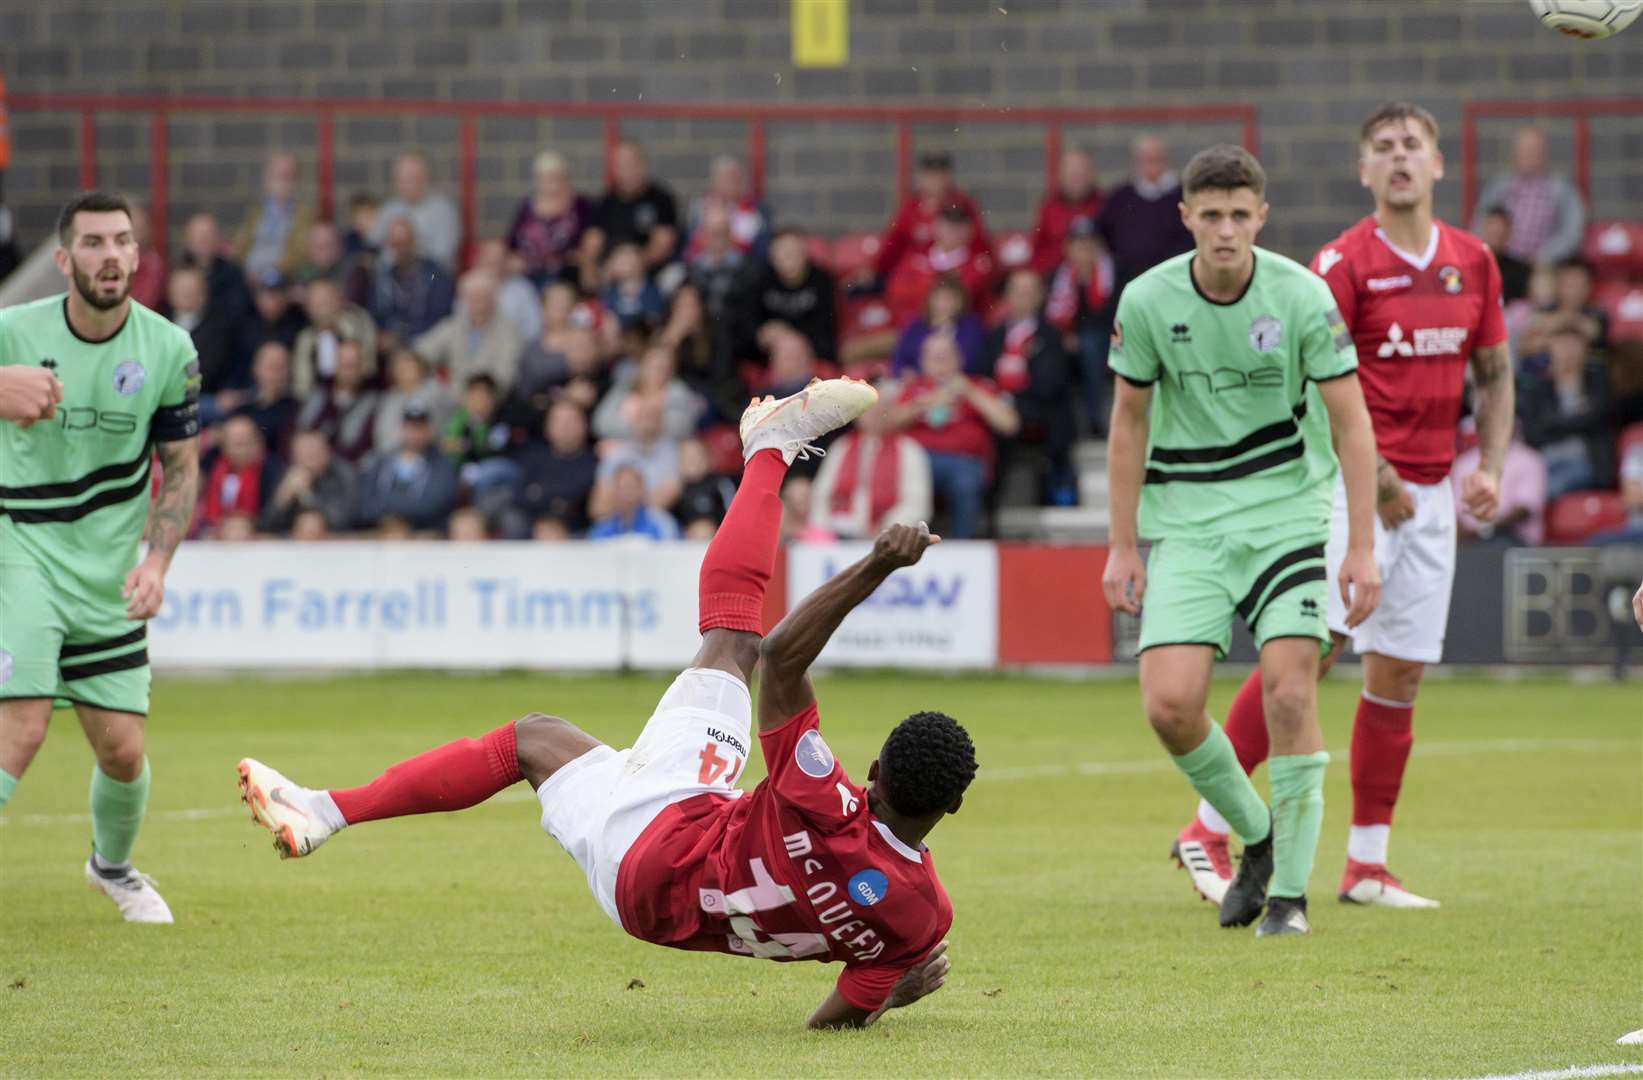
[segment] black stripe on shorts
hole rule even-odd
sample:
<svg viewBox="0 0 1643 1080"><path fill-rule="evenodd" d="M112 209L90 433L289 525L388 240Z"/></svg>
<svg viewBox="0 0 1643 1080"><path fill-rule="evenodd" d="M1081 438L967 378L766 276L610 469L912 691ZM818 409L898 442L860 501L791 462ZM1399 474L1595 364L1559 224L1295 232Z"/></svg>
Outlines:
<svg viewBox="0 0 1643 1080"><path fill-rule="evenodd" d="M106 659L75 665L65 665L60 667L60 674L63 682L71 682L92 677L145 666L149 662L146 647L135 651Z"/></svg>
<svg viewBox="0 0 1643 1080"><path fill-rule="evenodd" d="M1220 482L1237 479L1301 458L1305 451L1304 438L1298 436L1293 443L1235 465L1226 466L1219 469L1171 471L1149 468L1145 471L1145 484L1176 482Z"/></svg>
<svg viewBox="0 0 1643 1080"><path fill-rule="evenodd" d="M63 661L136 644L144 641L146 637L146 623L123 635L101 641L61 646L59 657Z"/></svg>
<svg viewBox="0 0 1643 1080"><path fill-rule="evenodd" d="M1327 579L1326 567L1318 566L1300 570L1281 580L1246 622L1252 631L1257 627L1260 619L1271 602L1284 593L1302 585Z"/></svg>
<svg viewBox="0 0 1643 1080"><path fill-rule="evenodd" d="M1323 559L1325 555L1325 545L1320 543L1292 551L1280 557L1261 572L1247 594L1236 606L1237 614L1247 622L1267 585L1283 571L1300 562L1312 559Z"/></svg>

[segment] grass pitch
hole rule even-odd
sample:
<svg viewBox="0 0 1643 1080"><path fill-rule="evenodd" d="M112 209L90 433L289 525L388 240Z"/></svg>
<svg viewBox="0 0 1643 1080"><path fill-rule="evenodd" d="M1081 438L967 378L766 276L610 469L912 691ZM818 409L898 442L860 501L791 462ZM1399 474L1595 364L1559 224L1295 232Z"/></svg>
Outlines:
<svg viewBox="0 0 1643 1080"><path fill-rule="evenodd" d="M1397 913L1335 904L1350 804L1345 753L1355 687L1332 680L1321 696L1331 763L1324 837L1312 886L1314 937L1256 942L1251 931L1223 931L1165 854L1194 802L1141 721L1134 682L836 676L818 683L829 742L858 779L892 721L916 707L946 708L974 733L984 769L963 807L930 840L956 908L949 986L864 1033L807 1033L801 1021L827 991L837 969L663 950L625 937L598 911L577 868L537 826L537 809L524 785L473 811L374 824L348 831L311 858L282 864L237 801L233 763L253 754L314 787L358 784L398 758L537 709L564 715L618 746L631 741L666 683L664 679L398 676L283 683L248 680L158 683L151 726L153 797L136 862L156 877L179 922L172 928L128 926L81 881L89 750L65 712L0 823L0 1073L19 1076L360 1075L1059 1075L1466 1076L1571 1066L1643 1064L1643 1048L1615 1047L1616 1036L1643 1025L1643 700L1637 686L1433 680L1423 689L1392 866L1443 909ZM1211 707L1222 712L1235 686L1221 682Z"/></svg>

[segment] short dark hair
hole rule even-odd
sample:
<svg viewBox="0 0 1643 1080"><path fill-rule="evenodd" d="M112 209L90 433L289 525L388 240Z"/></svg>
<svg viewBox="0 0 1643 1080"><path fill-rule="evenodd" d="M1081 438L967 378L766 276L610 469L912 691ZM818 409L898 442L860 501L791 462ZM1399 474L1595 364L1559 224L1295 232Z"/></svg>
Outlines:
<svg viewBox="0 0 1643 1080"><path fill-rule="evenodd" d="M1240 146L1222 143L1202 150L1191 159L1182 174L1183 195L1188 198L1204 190L1232 191L1241 188L1250 188L1258 198L1264 195L1266 176L1263 168L1253 155Z"/></svg>
<svg viewBox="0 0 1643 1080"><path fill-rule="evenodd" d="M74 226L75 218L79 213L124 212L130 219L132 207L124 197L104 191L87 191L79 194L64 206L58 218L57 229L60 245L66 248L71 246L75 237Z"/></svg>
<svg viewBox="0 0 1643 1080"><path fill-rule="evenodd" d="M922 817L945 809L962 795L976 775L977 767L973 743L965 730L952 717L940 712L925 711L911 714L891 732L880 753L882 793L896 813L911 817Z"/></svg>
<svg viewBox="0 0 1643 1080"><path fill-rule="evenodd" d="M1564 257L1555 264L1556 270L1573 269L1580 270L1589 276L1593 274L1592 266L1581 254L1575 253Z"/></svg>
<svg viewBox="0 0 1643 1080"><path fill-rule="evenodd" d="M1369 141L1377 128L1386 123L1413 120L1424 126L1434 146L1439 140L1439 129L1438 122L1430 111L1421 106L1409 102L1389 101L1377 106L1364 121L1360 129L1360 145Z"/></svg>
<svg viewBox="0 0 1643 1080"><path fill-rule="evenodd" d="M468 377L465 384L465 389L472 389L476 387L483 387L495 394L498 390L498 385L494 377L486 372L478 372Z"/></svg>
<svg viewBox="0 0 1643 1080"><path fill-rule="evenodd" d="M785 224L777 228L771 233L770 242L772 243L783 238L792 237L807 241L809 234L804 227L794 224Z"/></svg>
<svg viewBox="0 0 1643 1080"><path fill-rule="evenodd" d="M1488 207L1485 212L1485 217L1499 217L1505 220L1507 224L1511 224L1512 220L1511 212L1503 205L1496 204Z"/></svg>

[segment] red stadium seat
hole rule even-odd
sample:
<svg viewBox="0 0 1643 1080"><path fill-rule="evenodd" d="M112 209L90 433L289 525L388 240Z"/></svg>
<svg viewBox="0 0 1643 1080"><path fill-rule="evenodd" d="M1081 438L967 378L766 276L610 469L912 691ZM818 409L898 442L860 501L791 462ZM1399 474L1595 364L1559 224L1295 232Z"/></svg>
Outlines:
<svg viewBox="0 0 1643 1080"><path fill-rule="evenodd" d="M880 334L892 328L892 312L883 299L873 297L845 297L840 301L838 327L838 335L841 342L869 335Z"/></svg>
<svg viewBox="0 0 1643 1080"><path fill-rule="evenodd" d="M834 243L828 238L812 234L807 236L807 246L808 256L811 262L827 270L832 270L834 261Z"/></svg>
<svg viewBox="0 0 1643 1080"><path fill-rule="evenodd" d="M1643 284L1629 284L1621 282L1614 282L1600 287L1594 294L1594 300L1607 311L1610 325L1609 332L1611 341L1643 340Z"/></svg>
<svg viewBox="0 0 1643 1080"><path fill-rule="evenodd" d="M1643 420L1633 423L1622 429L1617 439L1616 450L1616 461L1624 461L1628 451L1634 446L1643 444Z"/></svg>
<svg viewBox="0 0 1643 1080"><path fill-rule="evenodd" d="M1547 544L1579 544L1595 533L1622 527L1626 524L1627 516L1617 491L1581 491L1563 495L1552 501L1547 510L1545 540Z"/></svg>
<svg viewBox="0 0 1643 1080"><path fill-rule="evenodd" d="M1032 234L1028 231L1018 231L1004 232L995 237L995 250L1001 266L1007 271L1029 264L1033 253Z"/></svg>
<svg viewBox="0 0 1643 1080"><path fill-rule="evenodd" d="M709 428L698 436L709 452L712 470L716 473L732 477L739 477L743 469L743 451L737 425L723 424Z"/></svg>
<svg viewBox="0 0 1643 1080"><path fill-rule="evenodd" d="M1588 226L1582 249L1583 257L1591 263L1599 280L1622 281L1630 278L1643 279L1643 222L1624 220L1594 221Z"/></svg>
<svg viewBox="0 0 1643 1080"><path fill-rule="evenodd" d="M873 233L853 233L840 236L834 243L831 263L835 274L842 279L847 278L863 267L871 266L879 251L881 244L880 237Z"/></svg>

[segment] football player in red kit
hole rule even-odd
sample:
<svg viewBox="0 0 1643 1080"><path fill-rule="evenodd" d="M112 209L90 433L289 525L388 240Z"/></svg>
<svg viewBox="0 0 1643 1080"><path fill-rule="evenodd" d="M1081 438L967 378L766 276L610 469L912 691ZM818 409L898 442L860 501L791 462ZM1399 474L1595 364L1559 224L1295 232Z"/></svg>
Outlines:
<svg viewBox="0 0 1643 1080"><path fill-rule="evenodd" d="M561 719L532 714L476 739L459 740L395 765L369 785L347 790L309 790L250 758L238 764L241 793L283 857L306 856L337 831L369 820L469 807L522 780L530 781L542 806L542 825L580 865L602 910L630 935L659 945L777 960L843 961L835 990L808 1019L812 1028L860 1027L941 987L948 970L945 939L953 911L922 838L947 814L957 811L976 769L973 745L962 727L941 712L917 712L893 728L862 787L851 781L822 736L808 669L843 619L897 569L916 563L935 538L925 527L894 526L879 536L871 553L817 589L761 640L761 613L778 546L782 476L811 441L854 420L878 398L867 383L842 379L814 382L794 397L752 403L741 421L746 471L728 514L705 554L699 582L702 646L693 663L672 683L631 749L614 750ZM754 668L759 666L758 734L769 776L749 793L734 787L750 755L753 702L749 689Z"/></svg>
<svg viewBox="0 0 1643 1080"><path fill-rule="evenodd" d="M1354 799L1346 869L1337 895L1344 902L1402 908L1434 908L1439 903L1410 892L1386 869L1390 827L1412 741L1413 709L1424 666L1440 661L1455 567L1456 519L1450 480L1468 364L1481 454L1478 470L1462 479L1462 497L1469 512L1484 522L1495 517L1501 469L1514 422L1512 366L1502 312L1500 273L1484 242L1433 217L1433 184L1444 175L1436 122L1427 109L1391 102L1373 112L1360 129L1359 178L1375 197L1375 211L1324 247L1311 266L1328 283L1358 349L1360 380L1372 420L1378 452L1378 510L1374 548L1383 583L1378 610L1354 630L1346 629L1344 604L1332 594L1328 616L1333 645L1321 668L1326 673L1349 640L1362 659L1364 682L1351 735L1350 768ZM1177 840L1173 851L1202 895L1218 903L1231 878L1226 821L1205 803ZM1269 753L1261 681L1257 673L1242 685L1224 728L1246 770L1253 770ZM1345 503L1338 489L1327 556L1332 574L1345 552Z"/></svg>

